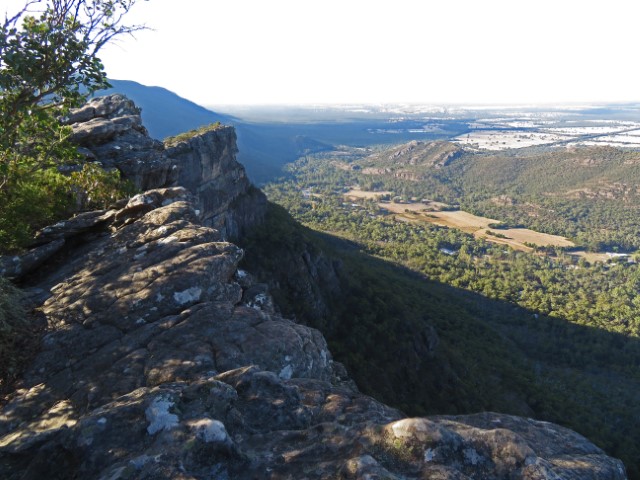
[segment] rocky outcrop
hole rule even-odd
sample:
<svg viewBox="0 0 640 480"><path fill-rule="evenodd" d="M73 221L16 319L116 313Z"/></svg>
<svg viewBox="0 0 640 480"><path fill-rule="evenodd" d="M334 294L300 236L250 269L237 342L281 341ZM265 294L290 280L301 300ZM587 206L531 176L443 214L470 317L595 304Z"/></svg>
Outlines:
<svg viewBox="0 0 640 480"><path fill-rule="evenodd" d="M148 138L133 104L114 96L92 102L67 119L86 155L121 171L139 186L160 186L98 212L87 212L43 230L35 240L36 249L22 257L8 259L0 268L11 268L20 276L48 327L40 351L0 409L0 478L9 480L62 479L375 479L625 479L624 466L576 433L548 423L493 413L454 417L411 418L359 392L342 365L333 360L321 332L279 316L268 287L237 266L246 252L227 240L261 219L264 197L248 183L242 167L235 162L235 136L231 128L216 128L181 139L168 147ZM319 298L313 284L324 281L326 296L340 288L339 266L310 246L292 246L286 259L303 278L294 290L304 302ZM416 357L427 357L436 349L437 334L428 327L413 338ZM329 308L326 298L312 308Z"/></svg>
<svg viewBox="0 0 640 480"><path fill-rule="evenodd" d="M236 161L236 135L233 127L218 126L203 133L180 140L172 140L164 152L178 167L175 183L188 189L196 195L204 224L219 229L225 238L239 238L251 226L260 223L265 214L266 199L262 193L251 185L243 167Z"/></svg>
<svg viewBox="0 0 640 480"><path fill-rule="evenodd" d="M92 99L83 107L74 111L64 120L73 130L72 140L80 146L80 151L88 160L100 162L105 168L117 168L123 177L131 181L137 188L144 190L169 186L175 182L178 167L165 155L163 143L150 137L142 124L141 113L132 101L121 95L112 95Z"/></svg>
<svg viewBox="0 0 640 480"><path fill-rule="evenodd" d="M46 233L50 242L63 238L72 249L62 249L55 263L42 268L31 290L39 290L49 327L40 352L25 374L21 385L0 411L0 477L8 479L74 478L93 479L309 479L427 478L456 479L625 479L624 466L572 431L548 423L491 413L461 417L403 418L402 414L356 391L341 365L333 361L320 332L272 314L267 291L237 267L244 252L233 244L223 241L220 232L200 224L192 196L186 189L172 188L145 192L116 209L94 214L93 219L61 224Z"/></svg>
<svg viewBox="0 0 640 480"><path fill-rule="evenodd" d="M236 160L237 151L235 130L231 127L218 126L175 138L167 145L150 137L142 124L140 111L132 102L122 95L116 94L92 99L83 107L72 112L64 121L73 129L72 139L81 146L81 151L88 159L98 161L106 168L116 168L139 189L144 190L174 186L186 187L195 197L199 217L203 224L215 227L225 238L236 238L249 228L262 220L266 206L266 200L262 192L252 186L243 167Z"/></svg>

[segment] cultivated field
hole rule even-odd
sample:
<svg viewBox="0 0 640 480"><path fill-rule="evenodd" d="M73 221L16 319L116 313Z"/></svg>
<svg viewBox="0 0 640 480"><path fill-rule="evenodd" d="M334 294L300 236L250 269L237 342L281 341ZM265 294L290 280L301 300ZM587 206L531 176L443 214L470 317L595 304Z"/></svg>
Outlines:
<svg viewBox="0 0 640 480"><path fill-rule="evenodd" d="M438 202L428 201L430 202L395 203L386 202L377 204L379 207L392 213L400 214L406 211L417 212L431 212L442 209L448 205ZM437 213L443 213L442 211Z"/></svg>
<svg viewBox="0 0 640 480"><path fill-rule="evenodd" d="M355 200L360 199L376 199L386 195L393 195L393 192L387 191L366 191L355 188L345 193L344 195L346 198Z"/></svg>
<svg viewBox="0 0 640 480"><path fill-rule="evenodd" d="M485 150L500 150L514 148L522 148L537 145L551 144L566 139L566 137L550 132L546 133L538 132L502 131L474 131L474 132L454 138L453 141L463 145Z"/></svg>
<svg viewBox="0 0 640 480"><path fill-rule="evenodd" d="M564 237L537 232L529 229L520 228L504 229L491 229L489 225L502 223L498 220L479 216L460 210L449 211L443 210L447 205L439 202L423 201L421 202L404 203L382 202L378 203L379 208L396 215L397 220L416 222L426 222L445 227L457 229L494 243L507 245L514 249L528 251L533 249L526 244L531 244L543 247L550 246L571 247L576 245ZM367 191L355 188L344 194L345 198L352 200L365 199L374 199L384 195L393 195L393 192L386 191L382 192Z"/></svg>
<svg viewBox="0 0 640 480"><path fill-rule="evenodd" d="M439 225L458 229L468 233L474 234L479 231L488 228L489 224L498 223L500 222L498 220L477 216L467 212L459 210L455 211L450 211L432 212L427 215L423 215L425 221Z"/></svg>
<svg viewBox="0 0 640 480"><path fill-rule="evenodd" d="M550 246L569 247L575 246L575 244L564 237L537 232L529 229L517 228L512 229L498 230L489 230L494 233L498 233L503 235L508 238L499 238L486 232L488 230L479 230L473 234L478 238L483 238L488 241L495 243L506 244L517 250L532 250L526 244L533 244L542 247Z"/></svg>
<svg viewBox="0 0 640 480"><path fill-rule="evenodd" d="M492 121L480 121L469 124L473 131L456 137L452 141L473 149L488 150L498 150L543 145L605 145L632 148L640 148L640 124L636 122L624 121L618 121L603 125L600 121L598 125L576 125L550 126L546 121L506 121L500 119Z"/></svg>
<svg viewBox="0 0 640 480"><path fill-rule="evenodd" d="M474 215L461 210L451 211L425 211L426 204L386 204L379 204L383 208L393 213L400 215L401 219L426 222L450 228L455 228L473 235L477 238L482 238L489 242L506 245L517 250L529 251L533 249L526 244L532 244L543 247L550 246L571 247L576 245L564 237L537 232L529 229L520 228L502 229L490 229L489 224L501 223L497 220Z"/></svg>

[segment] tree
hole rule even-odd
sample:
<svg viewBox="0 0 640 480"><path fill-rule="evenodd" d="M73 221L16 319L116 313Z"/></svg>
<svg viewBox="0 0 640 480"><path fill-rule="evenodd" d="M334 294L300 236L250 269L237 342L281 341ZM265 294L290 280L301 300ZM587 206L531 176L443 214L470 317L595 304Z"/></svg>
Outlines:
<svg viewBox="0 0 640 480"><path fill-rule="evenodd" d="M6 16L0 28L0 240L8 250L7 243L16 242L15 235L23 236L39 224L51 219L64 203L64 189L68 178L60 176L56 167L76 159L75 147L69 143L70 129L61 125L60 119L72 108L79 106L95 91L109 86L104 68L98 56L100 50L117 36L133 33L145 27L124 25L123 20L137 0L28 0L22 9L13 16ZM45 191L55 201L44 201L46 208L33 212L39 193ZM7 233L7 222L12 224L17 220L23 220L20 232Z"/></svg>

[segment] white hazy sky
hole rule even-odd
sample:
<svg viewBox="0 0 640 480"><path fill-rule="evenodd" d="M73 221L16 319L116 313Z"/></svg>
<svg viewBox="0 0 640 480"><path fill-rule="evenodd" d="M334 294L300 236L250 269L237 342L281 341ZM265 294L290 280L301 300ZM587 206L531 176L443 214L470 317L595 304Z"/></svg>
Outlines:
<svg viewBox="0 0 640 480"><path fill-rule="evenodd" d="M137 33L135 39L124 38L101 52L109 77L134 80L144 84L162 86L203 105L305 103L547 103L640 101L640 70L638 25L640 2L636 0L323 0L140 0L128 17L129 23L144 23L154 30ZM2 5L22 5L20 0L3 0Z"/></svg>

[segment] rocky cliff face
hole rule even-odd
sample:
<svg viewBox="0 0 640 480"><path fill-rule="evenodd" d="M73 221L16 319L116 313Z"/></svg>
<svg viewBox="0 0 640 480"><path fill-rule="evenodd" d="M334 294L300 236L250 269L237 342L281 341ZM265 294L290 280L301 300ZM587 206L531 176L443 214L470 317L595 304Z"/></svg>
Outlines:
<svg viewBox="0 0 640 480"><path fill-rule="evenodd" d="M227 238L239 238L250 227L260 223L265 214L266 200L262 192L251 186L244 169L236 160L236 135L233 127L218 127L200 135L196 135L184 140L173 141L166 147L165 154L178 166L176 178L173 184L183 186L196 195L204 224L216 228Z"/></svg>
<svg viewBox="0 0 640 480"><path fill-rule="evenodd" d="M220 126L192 135L186 135L174 138L166 145L149 137L141 122L140 111L132 102L121 95L113 95L92 99L86 106L74 112L66 121L74 130L73 137L88 158L100 161L105 167L118 169L141 190L181 185L194 194L200 219L203 224L214 227L226 238L237 238L253 225L261 222L266 206L266 199L262 193L251 186L243 166L236 161L237 148L235 130L231 127Z"/></svg>
<svg viewBox="0 0 640 480"><path fill-rule="evenodd" d="M358 392L341 365L333 360L321 332L277 316L266 288L237 266L244 252L209 225L230 214L204 192L174 187L150 190L106 211L85 213L51 228L41 236L42 245L64 243L30 278L30 290L48 324L41 351L26 371L22 382L0 408L0 478L13 479L314 479L419 479L626 479L623 463L611 458L578 434L549 423L491 413L459 417L410 418ZM147 153L153 164L153 175L173 183L190 175L163 170L163 147ZM202 220L203 197L212 201L207 211L219 213ZM218 143L218 151L233 151L232 135L228 144ZM142 168L134 161L129 163L145 182ZM237 199L219 199L232 209L238 204ZM212 149L215 141L204 138L202 149ZM229 169L213 166L211 172L225 172ZM204 182L219 182L216 173ZM134 159L141 151L128 150Z"/></svg>

